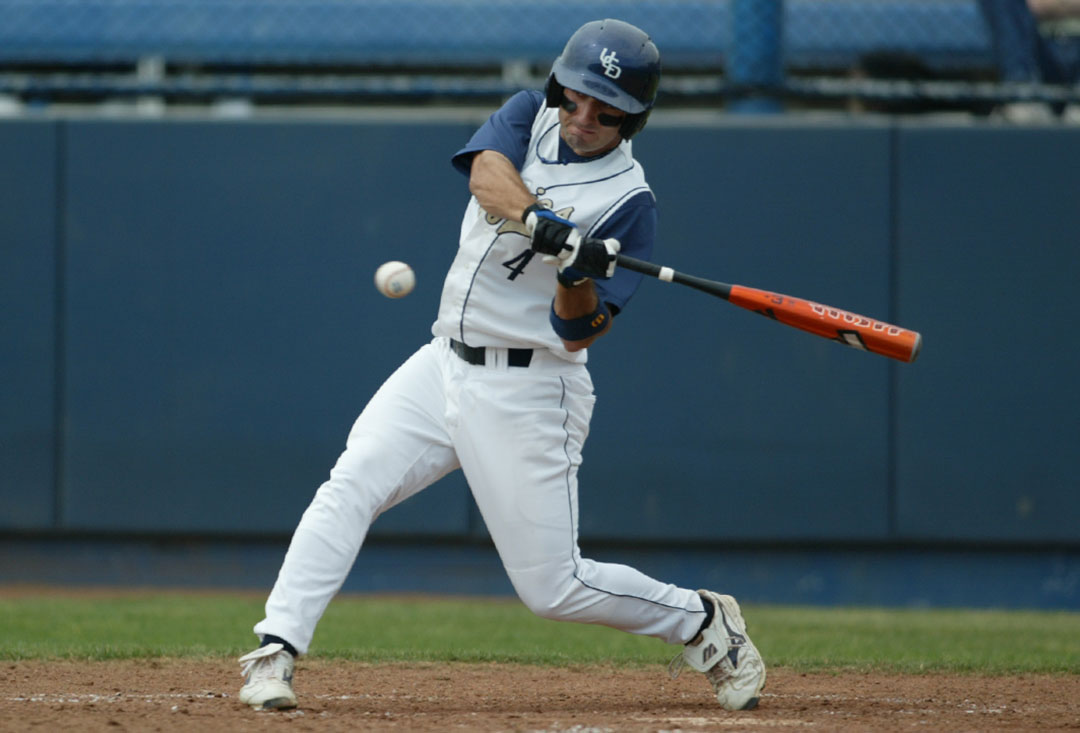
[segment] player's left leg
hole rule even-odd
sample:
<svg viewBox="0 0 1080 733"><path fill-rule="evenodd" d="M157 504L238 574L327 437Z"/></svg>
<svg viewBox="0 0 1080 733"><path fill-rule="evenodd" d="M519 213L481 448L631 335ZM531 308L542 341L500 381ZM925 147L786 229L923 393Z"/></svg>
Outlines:
<svg viewBox="0 0 1080 733"><path fill-rule="evenodd" d="M557 620L600 624L685 645L679 660L708 675L719 702L727 709L745 709L755 706L766 676L764 666L748 635L736 599L705 591L695 591L660 582L626 565L596 562L582 557L578 547L577 472L593 406L592 386L586 370L549 377L502 374L485 378L482 371L461 392L462 421L454 435L459 459L508 575L522 601L538 615Z"/></svg>
<svg viewBox="0 0 1080 733"><path fill-rule="evenodd" d="M684 643L696 636L707 614L697 592L662 583L624 565L597 562L581 557L577 542L578 515L577 472L594 402L590 377L584 368L561 369L566 373L549 375L531 365L528 374L500 373L473 367L472 378L464 383L461 395L461 420L453 436L459 459L502 562L519 596L532 611L546 618L607 625L633 633L658 637L670 643Z"/></svg>
<svg viewBox="0 0 1080 733"><path fill-rule="evenodd" d="M756 707L766 680L766 671L762 657L749 637L739 604L732 596L701 590L700 594L709 605L712 612L709 621L697 636L684 646L683 652L673 660L670 670L673 677L677 676L684 664L706 675L720 704L728 710L744 710Z"/></svg>

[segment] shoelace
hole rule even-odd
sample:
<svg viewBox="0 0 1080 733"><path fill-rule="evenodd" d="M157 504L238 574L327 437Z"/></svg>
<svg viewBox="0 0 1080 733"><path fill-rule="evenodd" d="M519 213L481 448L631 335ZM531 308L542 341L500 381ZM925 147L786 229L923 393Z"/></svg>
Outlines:
<svg viewBox="0 0 1080 733"><path fill-rule="evenodd" d="M251 680L262 679L275 676L275 661L280 653L248 660L242 667L241 674L244 677ZM249 679L249 673L251 673L251 677Z"/></svg>
<svg viewBox="0 0 1080 733"><path fill-rule="evenodd" d="M668 664L668 669L669 675L672 680L677 679L686 665L685 659L683 653L679 652Z"/></svg>
<svg viewBox="0 0 1080 733"><path fill-rule="evenodd" d="M722 670L723 664L718 663L704 672L706 677L714 687L714 689L719 687L731 674ZM681 651L669 662L668 669L670 678L674 680L679 676L686 665L686 661Z"/></svg>
<svg viewBox="0 0 1080 733"><path fill-rule="evenodd" d="M718 663L704 673L706 677L710 682L715 690L719 690L720 686L734 675L731 674L733 673L725 672L720 668L724 665Z"/></svg>

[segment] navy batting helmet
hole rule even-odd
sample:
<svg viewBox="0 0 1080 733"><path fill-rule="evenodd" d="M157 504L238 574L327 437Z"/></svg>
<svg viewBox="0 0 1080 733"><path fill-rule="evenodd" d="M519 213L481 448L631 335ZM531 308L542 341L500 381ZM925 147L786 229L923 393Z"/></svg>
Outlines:
<svg viewBox="0 0 1080 733"><path fill-rule="evenodd" d="M626 141L643 128L654 103L661 73L659 51L647 34L636 26L619 20L607 19L586 23L572 35L560 56L555 60L545 88L547 106L559 106L563 100L563 89L567 88L595 98L628 113L619 132Z"/></svg>

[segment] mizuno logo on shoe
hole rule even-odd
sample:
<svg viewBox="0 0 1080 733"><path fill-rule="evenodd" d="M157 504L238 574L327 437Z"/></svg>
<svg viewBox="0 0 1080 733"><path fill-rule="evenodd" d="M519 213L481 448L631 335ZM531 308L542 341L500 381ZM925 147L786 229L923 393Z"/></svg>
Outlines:
<svg viewBox="0 0 1080 733"><path fill-rule="evenodd" d="M721 610L723 624L729 636L729 644L740 645L745 644L745 636L744 636L733 629L728 623L726 616Z"/></svg>
<svg viewBox="0 0 1080 733"><path fill-rule="evenodd" d="M716 654L718 650L714 644L710 643L703 651L702 656L702 664L706 664Z"/></svg>

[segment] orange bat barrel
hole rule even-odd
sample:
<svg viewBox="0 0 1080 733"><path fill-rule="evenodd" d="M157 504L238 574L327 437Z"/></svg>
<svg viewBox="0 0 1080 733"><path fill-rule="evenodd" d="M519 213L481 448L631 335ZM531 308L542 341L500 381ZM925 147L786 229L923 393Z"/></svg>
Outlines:
<svg viewBox="0 0 1080 733"><path fill-rule="evenodd" d="M919 333L825 305L763 290L711 280L678 272L673 269L618 253L616 259L618 266L668 282L684 285L726 300L733 304L768 317L784 324L842 344L905 362L913 362L921 351L922 339Z"/></svg>
<svg viewBox="0 0 1080 733"><path fill-rule="evenodd" d="M913 362L921 351L922 339L920 333L836 308L789 296L738 285L731 285L727 300L731 303L768 317L786 325L856 348L905 362Z"/></svg>

